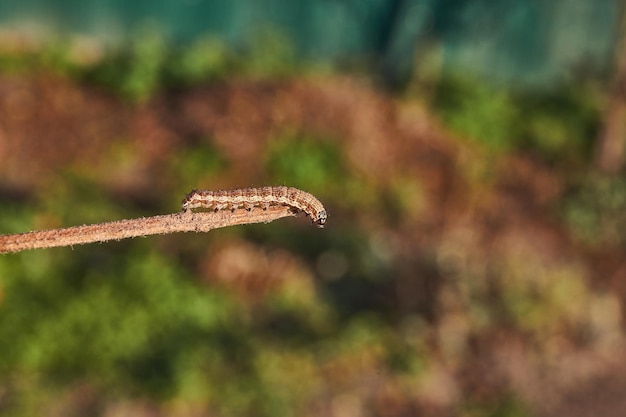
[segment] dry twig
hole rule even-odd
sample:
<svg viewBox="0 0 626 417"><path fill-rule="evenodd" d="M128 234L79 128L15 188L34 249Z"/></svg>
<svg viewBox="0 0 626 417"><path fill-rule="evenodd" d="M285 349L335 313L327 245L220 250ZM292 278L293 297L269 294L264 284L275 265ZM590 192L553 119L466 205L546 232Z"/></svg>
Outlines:
<svg viewBox="0 0 626 417"><path fill-rule="evenodd" d="M31 249L67 246L129 238L133 237L180 232L205 232L218 228L236 225L256 223L267 223L277 219L295 215L293 208L286 206L271 206L264 210L256 209L250 211L244 210L223 210L215 212L193 212L189 211L171 214L88 225L7 235L0 235L0 253L8 253Z"/></svg>

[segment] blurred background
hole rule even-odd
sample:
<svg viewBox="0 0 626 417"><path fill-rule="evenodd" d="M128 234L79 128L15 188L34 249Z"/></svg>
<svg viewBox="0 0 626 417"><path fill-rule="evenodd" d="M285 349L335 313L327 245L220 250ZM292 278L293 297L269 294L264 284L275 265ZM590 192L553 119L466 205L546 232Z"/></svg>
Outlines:
<svg viewBox="0 0 626 417"><path fill-rule="evenodd" d="M91 1L0 1L0 233L5 234L177 212L190 189L218 189L270 185L296 186L317 195L330 213L326 229L316 229L305 217L231 228L204 234L179 234L0 256L0 414L10 416L405 416L616 416L626 409L626 346L623 303L626 299L626 180L624 176L624 142L626 138L626 51L623 0L325 0L212 2L207 0Z"/></svg>

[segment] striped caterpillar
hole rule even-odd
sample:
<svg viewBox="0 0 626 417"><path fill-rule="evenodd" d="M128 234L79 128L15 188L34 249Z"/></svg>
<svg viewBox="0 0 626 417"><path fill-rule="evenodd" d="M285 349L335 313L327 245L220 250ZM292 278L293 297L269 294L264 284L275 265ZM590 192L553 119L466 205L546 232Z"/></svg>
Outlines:
<svg viewBox="0 0 626 417"><path fill-rule="evenodd" d="M250 210L256 206L266 209L273 205L282 205L306 213L318 227L323 228L327 218L327 213L320 201L311 194L293 187L279 186L265 186L267 187L212 191L208 190L193 190L182 201L182 211L199 208L215 210L229 209L233 211L238 208L243 208Z"/></svg>

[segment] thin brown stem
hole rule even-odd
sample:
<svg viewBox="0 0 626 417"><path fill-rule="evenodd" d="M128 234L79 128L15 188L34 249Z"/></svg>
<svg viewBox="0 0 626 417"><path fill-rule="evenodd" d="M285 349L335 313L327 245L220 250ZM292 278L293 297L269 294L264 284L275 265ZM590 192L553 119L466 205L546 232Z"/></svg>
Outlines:
<svg viewBox="0 0 626 417"><path fill-rule="evenodd" d="M208 212L185 212L134 219L130 219L96 224L15 234L0 235L0 254L32 249L75 245L124 239L133 237L180 232L207 232L213 229L229 226L256 223L267 223L277 219L295 215L294 210L286 206L270 206L266 210L256 209L249 211L245 210Z"/></svg>

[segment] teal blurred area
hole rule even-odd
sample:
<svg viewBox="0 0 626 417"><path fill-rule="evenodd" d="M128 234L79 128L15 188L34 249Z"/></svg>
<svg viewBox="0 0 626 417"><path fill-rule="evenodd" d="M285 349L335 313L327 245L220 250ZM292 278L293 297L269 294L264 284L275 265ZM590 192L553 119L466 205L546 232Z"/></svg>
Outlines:
<svg viewBox="0 0 626 417"><path fill-rule="evenodd" d="M224 2L203 0L155 1L87 1L5 0L0 3L0 22L6 28L41 27L50 29L55 33L83 33L105 39L123 41L133 29L148 22L155 24L174 41L185 43L206 35L218 37L233 47L241 46L261 29L272 26L291 40L300 56L309 59L342 63L363 60L373 61L390 84L403 84L427 52L435 48L442 53L444 70L459 72L469 72L486 79L509 83L543 84L581 73L606 71L619 29L622 0L552 0L506 0L495 2L487 0L239 0Z"/></svg>

